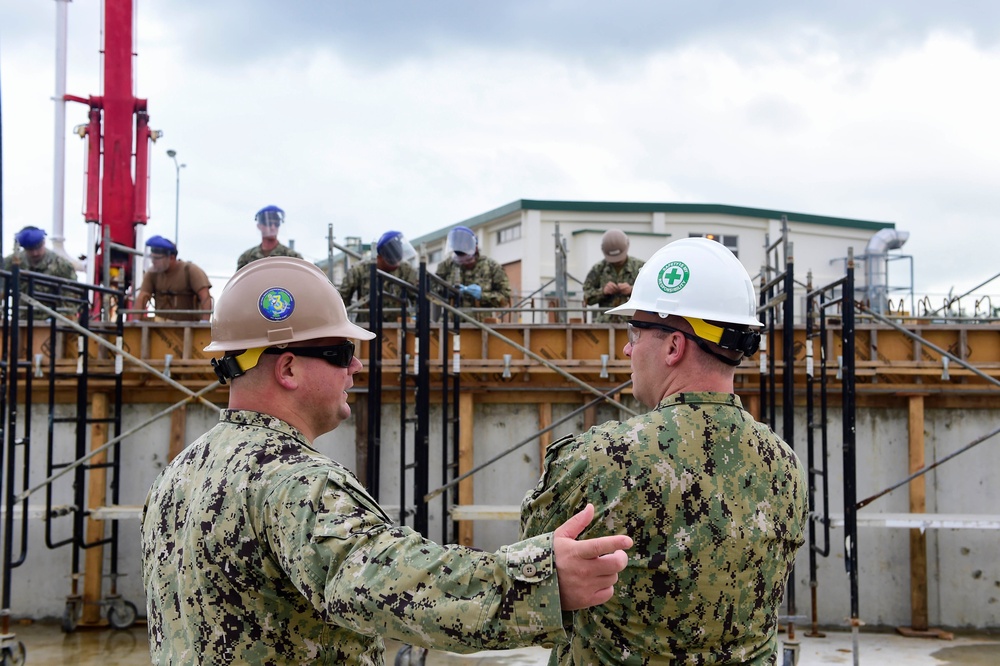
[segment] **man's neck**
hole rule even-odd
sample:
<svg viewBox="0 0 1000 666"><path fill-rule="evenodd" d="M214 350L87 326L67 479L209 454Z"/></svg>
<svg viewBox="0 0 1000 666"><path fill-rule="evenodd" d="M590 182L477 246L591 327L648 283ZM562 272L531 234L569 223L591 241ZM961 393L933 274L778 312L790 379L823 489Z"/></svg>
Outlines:
<svg viewBox="0 0 1000 666"><path fill-rule="evenodd" d="M275 237L271 238L262 238L262 241L260 245L261 249L266 252L270 252L279 245L279 240Z"/></svg>

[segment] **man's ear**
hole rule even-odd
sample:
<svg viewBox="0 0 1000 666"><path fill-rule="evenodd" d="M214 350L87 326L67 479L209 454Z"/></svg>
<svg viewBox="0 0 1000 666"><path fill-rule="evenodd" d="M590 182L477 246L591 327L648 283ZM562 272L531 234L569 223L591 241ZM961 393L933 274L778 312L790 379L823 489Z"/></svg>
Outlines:
<svg viewBox="0 0 1000 666"><path fill-rule="evenodd" d="M668 333L663 348L664 361L669 366L677 365L682 360L688 341L685 335L679 332Z"/></svg>
<svg viewBox="0 0 1000 666"><path fill-rule="evenodd" d="M290 390L294 390L297 388L299 379L298 375L301 370L301 364L297 363L296 357L290 353L284 353L277 356L273 370L275 381L283 388Z"/></svg>

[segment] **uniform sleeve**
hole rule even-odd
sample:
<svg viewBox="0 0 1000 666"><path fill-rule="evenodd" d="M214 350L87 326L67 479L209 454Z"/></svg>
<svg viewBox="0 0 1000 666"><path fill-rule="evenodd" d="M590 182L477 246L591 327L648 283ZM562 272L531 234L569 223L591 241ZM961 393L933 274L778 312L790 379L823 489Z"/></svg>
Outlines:
<svg viewBox="0 0 1000 666"><path fill-rule="evenodd" d="M251 261L252 251L253 253L253 248L244 252L240 255L237 261L237 270L241 269Z"/></svg>
<svg viewBox="0 0 1000 666"><path fill-rule="evenodd" d="M441 547L406 527L395 527L356 481L332 471L327 478L311 485L289 482L269 497L264 513L266 538L281 565L298 589L330 623L367 635L377 634L412 644L464 652L565 640L551 534L546 534L488 553L454 545Z"/></svg>
<svg viewBox="0 0 1000 666"><path fill-rule="evenodd" d="M352 302L352 296L358 287L357 278L357 265L348 270L338 290L345 304L348 305ZM360 299L360 291L359 296Z"/></svg>
<svg viewBox="0 0 1000 666"><path fill-rule="evenodd" d="M489 275L482 285L483 291L479 302L481 306L506 307L510 301L511 291L509 281L506 273L498 262L490 260L489 265Z"/></svg>
<svg viewBox="0 0 1000 666"><path fill-rule="evenodd" d="M211 288L211 283L205 271L195 264L188 262L189 266L189 271L188 275L189 281L189 286L195 294L205 288Z"/></svg>
<svg viewBox="0 0 1000 666"><path fill-rule="evenodd" d="M589 305L598 303L603 293L603 282L601 278L602 274L601 268L602 264L600 262L592 266L584 282L583 288L584 304Z"/></svg>
<svg viewBox="0 0 1000 666"><path fill-rule="evenodd" d="M530 538L555 529L587 504L583 490L588 468L586 455L579 453L580 442L572 435L553 443L547 448L541 477L535 488L527 493L521 505L521 539Z"/></svg>

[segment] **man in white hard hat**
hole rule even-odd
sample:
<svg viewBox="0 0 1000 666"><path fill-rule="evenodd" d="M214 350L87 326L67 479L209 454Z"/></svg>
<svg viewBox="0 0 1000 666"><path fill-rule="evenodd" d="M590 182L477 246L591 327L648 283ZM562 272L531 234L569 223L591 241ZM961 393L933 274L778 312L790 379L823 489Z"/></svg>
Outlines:
<svg viewBox="0 0 1000 666"><path fill-rule="evenodd" d="M355 356L355 340L370 340L374 334L350 322L341 297L320 268L297 258L273 257L256 260L233 276L218 299L212 318L212 342L205 350L223 353L212 362L221 381L230 382L229 408L222 411L219 424L183 451L156 479L146 499L141 528L143 569L152 660L158 664L384 664L384 636L421 646L465 652L566 640L562 613L608 600L632 540L623 534L576 542L594 512L591 506L554 530L491 553L433 543L407 527L396 527L350 471L317 451L312 442L351 416L347 395L362 364Z"/></svg>
<svg viewBox="0 0 1000 666"><path fill-rule="evenodd" d="M623 351L631 360L634 397L651 410L623 422L610 421L581 435L566 437L548 447L541 481L522 503L522 539L542 533L590 502L598 513L587 534L605 534L625 528L636 540L627 567L620 577L616 596L606 605L574 612L569 640L556 646L549 664L776 664L777 612L795 555L803 543L808 511L807 483L803 467L792 449L765 425L754 421L734 392L734 372L741 359L755 353L760 341L752 281L732 252L713 240L692 237L667 244L649 259L637 277L630 299L609 314L628 317L628 341Z"/></svg>
<svg viewBox="0 0 1000 666"><path fill-rule="evenodd" d="M615 228L604 232L601 246L604 259L592 266L584 282L583 291L585 305L600 305L601 312L594 315L593 321L597 323L613 322L618 319L609 315L603 311L623 304L632 293L632 286L644 262L637 258L628 255L629 241L627 235L620 229Z"/></svg>

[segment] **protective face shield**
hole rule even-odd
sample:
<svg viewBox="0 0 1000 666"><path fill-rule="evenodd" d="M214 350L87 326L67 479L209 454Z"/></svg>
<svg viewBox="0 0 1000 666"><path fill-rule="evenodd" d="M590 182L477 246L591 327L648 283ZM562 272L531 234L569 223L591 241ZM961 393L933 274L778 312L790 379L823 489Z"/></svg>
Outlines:
<svg viewBox="0 0 1000 666"><path fill-rule="evenodd" d="M290 343L327 338L351 338L370 341L376 335L352 323L348 318L343 299L323 271L310 262L292 257L266 257L246 265L229 280L215 304L212 320L212 342L204 351L226 351L221 360L213 359L212 363L221 382L239 376L254 366L265 349Z"/></svg>
<svg viewBox="0 0 1000 666"><path fill-rule="evenodd" d="M478 247L478 239L474 232L470 229L463 226L459 226L452 229L449 233L446 246L446 253L451 253L454 262L461 266L467 266L473 264L476 258L476 251Z"/></svg>
<svg viewBox="0 0 1000 666"><path fill-rule="evenodd" d="M277 206L270 205L261 209L256 213L255 219L263 238L273 238L277 237L279 228L284 222L285 212Z"/></svg>
<svg viewBox="0 0 1000 666"><path fill-rule="evenodd" d="M161 250L147 247L147 251L144 256L144 272L153 273L161 273L166 271L170 265L170 259L172 255Z"/></svg>
<svg viewBox="0 0 1000 666"><path fill-rule="evenodd" d="M390 231L383 234L377 244L377 255L387 264L392 268L396 268L404 262L410 261L416 257L416 252L411 244L405 238L401 232L395 231Z"/></svg>

